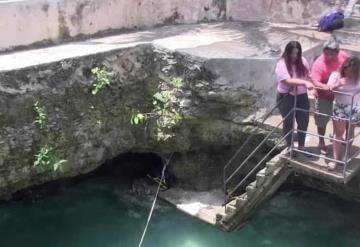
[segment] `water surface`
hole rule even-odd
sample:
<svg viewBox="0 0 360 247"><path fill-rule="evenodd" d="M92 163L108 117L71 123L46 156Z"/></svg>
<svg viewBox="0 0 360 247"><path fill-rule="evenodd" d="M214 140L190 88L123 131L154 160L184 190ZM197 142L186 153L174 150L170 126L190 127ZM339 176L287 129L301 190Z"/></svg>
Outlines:
<svg viewBox="0 0 360 247"><path fill-rule="evenodd" d="M360 209L359 204L341 200L334 196L320 192L308 191L282 191L260 209L250 222L240 231L232 233L226 233L181 213L163 202L156 208L143 247L256 247L265 246L288 247L327 247L338 246L345 247L360 246ZM96 178L83 181L64 190L38 199L30 199L5 203L0 205L0 247L130 247L137 246L147 217L151 202L146 197L139 197L129 193L127 188L107 178Z"/></svg>

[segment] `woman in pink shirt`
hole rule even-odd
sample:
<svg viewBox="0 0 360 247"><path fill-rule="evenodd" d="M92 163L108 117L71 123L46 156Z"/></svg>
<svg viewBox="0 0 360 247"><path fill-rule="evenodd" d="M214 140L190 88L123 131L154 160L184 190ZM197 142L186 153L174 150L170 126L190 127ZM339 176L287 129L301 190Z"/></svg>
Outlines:
<svg viewBox="0 0 360 247"><path fill-rule="evenodd" d="M309 65L306 59L302 55L302 49L300 43L296 41L291 41L286 46L281 58L277 63L275 71L277 79L277 101L279 105L279 110L283 118L283 134L284 136L292 130L293 126L293 115L288 113L294 108L295 95L297 95L297 108L309 110L309 102L307 93L307 89L313 88L313 84L308 80L309 76ZM307 130L309 119L309 112L297 111L296 114L296 121L298 130L305 131ZM298 148L301 150L305 150L304 146L305 144L305 138L306 134L302 132L298 132ZM288 148L291 146L291 134L287 136L286 141Z"/></svg>
<svg viewBox="0 0 360 247"><path fill-rule="evenodd" d="M360 59L356 57L350 57L345 61L340 70L340 73L336 72L332 73L329 79L328 84L330 90L337 90L334 93L335 102L334 100L333 119L333 127L335 139L340 140L344 140L343 136L348 125L348 122L350 118L350 113L352 110L351 119L352 123L350 127L350 132L347 138L353 138L355 125L359 123L360 119L360 95L355 93L360 92ZM343 160L345 152L342 143L338 141L333 141L333 147L334 159L339 161ZM335 170L337 163L331 161L328 165L328 170ZM352 96L342 94L339 92L342 92L354 95L353 106L351 109ZM349 148L350 151L351 144Z"/></svg>

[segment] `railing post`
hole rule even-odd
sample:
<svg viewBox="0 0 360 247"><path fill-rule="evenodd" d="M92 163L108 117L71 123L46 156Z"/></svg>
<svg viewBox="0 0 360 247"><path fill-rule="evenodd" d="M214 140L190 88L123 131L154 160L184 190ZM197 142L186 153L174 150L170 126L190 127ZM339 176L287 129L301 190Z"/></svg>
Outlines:
<svg viewBox="0 0 360 247"><path fill-rule="evenodd" d="M345 150L344 161L344 168L343 173L344 181L345 181L347 165L348 165L348 161L349 145L350 139L353 139L348 137L350 137L351 126L352 122L352 118L354 95L352 95L351 100L351 104L349 120L347 128L346 146Z"/></svg>
<svg viewBox="0 0 360 247"><path fill-rule="evenodd" d="M226 210L227 199L226 188L226 168L224 168L223 173L223 186L224 196L224 200L225 212Z"/></svg>
<svg viewBox="0 0 360 247"><path fill-rule="evenodd" d="M294 146L295 124L296 117L297 95L297 86L295 86L295 92L294 101L294 105L292 111L293 109L293 114L292 119L293 117L292 125L291 142L290 153L290 158L293 159L294 155Z"/></svg>

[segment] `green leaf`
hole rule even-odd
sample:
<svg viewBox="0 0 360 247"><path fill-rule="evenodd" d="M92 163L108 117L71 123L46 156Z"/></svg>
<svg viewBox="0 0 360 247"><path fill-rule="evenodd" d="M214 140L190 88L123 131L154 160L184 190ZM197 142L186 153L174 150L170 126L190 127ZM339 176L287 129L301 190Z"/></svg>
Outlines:
<svg viewBox="0 0 360 247"><path fill-rule="evenodd" d="M145 115L141 113L137 114L137 116L140 122L143 122L145 118Z"/></svg>
<svg viewBox="0 0 360 247"><path fill-rule="evenodd" d="M153 98L157 101L162 103L166 103L166 100L161 93L157 92L157 93L153 95Z"/></svg>
<svg viewBox="0 0 360 247"><path fill-rule="evenodd" d="M180 77L179 77L172 79L170 82L170 84L177 88L180 88L183 84L183 79Z"/></svg>

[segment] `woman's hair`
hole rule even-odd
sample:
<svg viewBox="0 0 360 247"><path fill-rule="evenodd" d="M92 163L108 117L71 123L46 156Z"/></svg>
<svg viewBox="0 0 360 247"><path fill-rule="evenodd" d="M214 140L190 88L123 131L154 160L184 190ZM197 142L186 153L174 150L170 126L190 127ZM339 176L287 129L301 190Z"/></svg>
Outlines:
<svg viewBox="0 0 360 247"><path fill-rule="evenodd" d="M301 44L297 41L290 41L286 46L284 51L282 55L282 57L284 60L288 71L292 78L293 76L293 71L291 65L291 54L293 50L294 49L298 49L298 55L294 64L295 64L295 68L297 75L297 76L302 77L308 76L309 71L308 70L305 66L302 59L302 49Z"/></svg>
<svg viewBox="0 0 360 247"><path fill-rule="evenodd" d="M350 73L353 74L356 82L359 82L360 72L360 60L359 58L355 56L350 56L352 57L347 58L343 64L340 70L341 77L345 77L345 71L348 70L349 70Z"/></svg>

